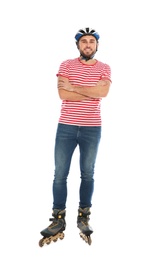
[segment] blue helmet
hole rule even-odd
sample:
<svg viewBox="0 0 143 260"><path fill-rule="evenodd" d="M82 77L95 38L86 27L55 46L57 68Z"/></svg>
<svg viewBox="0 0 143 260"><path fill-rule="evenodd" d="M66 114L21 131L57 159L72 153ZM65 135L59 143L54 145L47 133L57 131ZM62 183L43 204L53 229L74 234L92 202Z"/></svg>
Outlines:
<svg viewBox="0 0 143 260"><path fill-rule="evenodd" d="M78 43L79 40L82 36L91 35L95 37L97 41L98 41L100 37L98 33L93 29L88 27L81 29L76 33L75 38Z"/></svg>

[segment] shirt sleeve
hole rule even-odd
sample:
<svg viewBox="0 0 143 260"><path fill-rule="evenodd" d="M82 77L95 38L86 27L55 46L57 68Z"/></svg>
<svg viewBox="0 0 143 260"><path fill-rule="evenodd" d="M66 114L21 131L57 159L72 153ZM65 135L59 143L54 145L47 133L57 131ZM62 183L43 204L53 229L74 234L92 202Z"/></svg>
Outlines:
<svg viewBox="0 0 143 260"><path fill-rule="evenodd" d="M64 77L69 78L69 60L65 61L63 61L60 65L58 72L56 75L57 77L60 76Z"/></svg>
<svg viewBox="0 0 143 260"><path fill-rule="evenodd" d="M105 64L105 65L102 72L101 79L105 80L105 79L110 81L111 82L112 82L111 77L111 69L109 65L107 64Z"/></svg>

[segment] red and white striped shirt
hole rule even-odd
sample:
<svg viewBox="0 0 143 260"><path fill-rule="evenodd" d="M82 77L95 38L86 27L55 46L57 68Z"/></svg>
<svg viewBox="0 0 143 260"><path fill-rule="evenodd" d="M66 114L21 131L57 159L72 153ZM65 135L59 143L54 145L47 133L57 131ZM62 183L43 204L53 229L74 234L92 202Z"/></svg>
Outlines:
<svg viewBox="0 0 143 260"><path fill-rule="evenodd" d="M74 58L76 59L70 59L62 62L60 66L58 71L57 76L62 76L68 78L71 84L79 86L88 86L90 87L95 86L98 81L102 79L107 79L111 81L110 76L111 78L111 71L110 66L97 60L97 62L96 63L91 65L82 63L79 58ZM81 101L74 101L64 100L62 101L60 118L59 119L59 123L72 125L85 126L101 126L102 122L101 117L101 98L97 98L93 99L94 98L90 99L84 99Z"/></svg>

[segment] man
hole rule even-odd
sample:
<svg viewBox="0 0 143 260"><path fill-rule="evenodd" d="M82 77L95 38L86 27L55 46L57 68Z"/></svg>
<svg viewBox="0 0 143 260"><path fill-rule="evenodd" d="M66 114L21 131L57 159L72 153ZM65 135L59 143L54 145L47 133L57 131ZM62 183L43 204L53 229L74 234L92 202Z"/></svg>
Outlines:
<svg viewBox="0 0 143 260"><path fill-rule="evenodd" d="M80 229L82 238L91 245L91 240L90 235L93 231L89 224L90 209L92 206L92 197L94 189L94 171L98 148L101 136L101 130L102 124L100 107L102 98L106 97L109 91L111 80L111 70L109 65L108 65L93 58L98 48L99 34L94 29L88 28L80 29L75 36L76 44L80 54L80 57L62 62L57 73L58 81L58 90L59 96L62 100L61 111L57 129L55 145L55 173L53 183L53 218L51 219L52 223L49 227L40 232L43 237L38 244L42 247L44 243L50 243L52 240L55 241L59 238L63 239L63 232L66 227L65 214L67 195L67 178L69 173L72 156L76 147L79 146L80 158L80 163L81 181L79 191L79 204L77 222L77 227Z"/></svg>

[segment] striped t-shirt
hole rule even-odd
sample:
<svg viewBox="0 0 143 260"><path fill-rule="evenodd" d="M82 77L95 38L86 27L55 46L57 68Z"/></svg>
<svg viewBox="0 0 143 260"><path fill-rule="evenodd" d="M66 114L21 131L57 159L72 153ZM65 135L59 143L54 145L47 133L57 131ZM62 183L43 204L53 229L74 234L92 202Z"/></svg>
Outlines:
<svg viewBox="0 0 143 260"><path fill-rule="evenodd" d="M107 79L111 81L111 71L110 66L97 60L97 62L96 63L91 65L82 63L79 58L74 58L76 59L70 59L63 62L61 64L58 71L57 76L60 76L68 78L71 84L79 86L87 86L91 87L95 85L99 80L103 79ZM60 118L59 119L59 123L72 125L83 126L101 126L102 122L101 117L101 98L93 98L91 99L84 99L81 101L74 101L64 100L62 101Z"/></svg>

